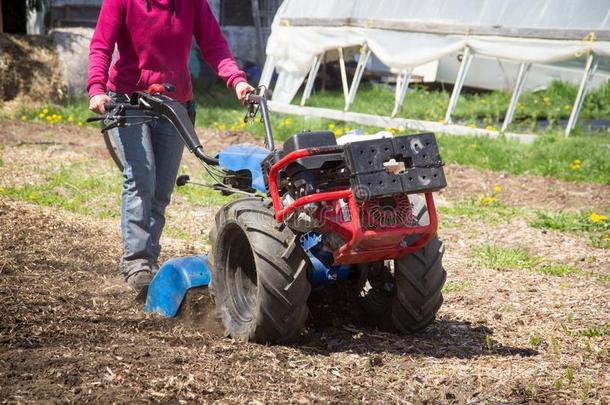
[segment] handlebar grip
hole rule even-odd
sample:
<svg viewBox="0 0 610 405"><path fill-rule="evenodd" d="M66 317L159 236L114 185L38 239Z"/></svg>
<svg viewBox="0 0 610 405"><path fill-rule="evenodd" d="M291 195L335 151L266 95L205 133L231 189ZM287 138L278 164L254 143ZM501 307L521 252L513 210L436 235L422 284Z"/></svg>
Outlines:
<svg viewBox="0 0 610 405"><path fill-rule="evenodd" d="M105 119L107 117L103 116L95 116L91 117L88 117L86 120L86 122L90 123L91 122L100 121Z"/></svg>
<svg viewBox="0 0 610 405"><path fill-rule="evenodd" d="M143 106L126 103L109 103L105 105L106 112L107 111L111 111L119 107L120 107L124 110L139 110L144 109L141 107Z"/></svg>
<svg viewBox="0 0 610 405"><path fill-rule="evenodd" d="M250 92L246 97L246 101L250 103L259 103L261 98L261 96L254 93L255 92Z"/></svg>

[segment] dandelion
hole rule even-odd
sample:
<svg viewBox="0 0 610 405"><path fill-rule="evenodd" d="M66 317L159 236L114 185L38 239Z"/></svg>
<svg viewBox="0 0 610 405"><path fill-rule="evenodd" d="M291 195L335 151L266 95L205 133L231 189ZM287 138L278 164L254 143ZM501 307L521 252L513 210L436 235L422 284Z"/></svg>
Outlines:
<svg viewBox="0 0 610 405"><path fill-rule="evenodd" d="M579 170L581 167L581 161L577 159L568 165L568 166L570 169L575 170Z"/></svg>
<svg viewBox="0 0 610 405"><path fill-rule="evenodd" d="M497 200L493 197L491 196L487 196L481 199L481 204L485 206L487 206L492 204Z"/></svg>
<svg viewBox="0 0 610 405"><path fill-rule="evenodd" d="M339 128L335 130L334 133L337 136L341 136L343 133L343 129L341 128Z"/></svg>
<svg viewBox="0 0 610 405"><path fill-rule="evenodd" d="M522 109L524 108L524 104L520 102L518 102L517 105L517 109Z"/></svg>
<svg viewBox="0 0 610 405"><path fill-rule="evenodd" d="M470 148L472 149L476 149L478 148L478 144L474 143L472 144L470 144Z"/></svg>
<svg viewBox="0 0 610 405"><path fill-rule="evenodd" d="M21 115L20 119L23 121L26 121L27 120L27 116L25 115Z"/></svg>
<svg viewBox="0 0 610 405"><path fill-rule="evenodd" d="M590 218L591 222L596 223L600 223L598 224L604 223L608 221L608 217L607 215L603 215L592 212L590 216Z"/></svg>
<svg viewBox="0 0 610 405"><path fill-rule="evenodd" d="M290 126L292 124L292 120L289 116L289 118L287 118L282 121L282 125L286 126Z"/></svg>
<svg viewBox="0 0 610 405"><path fill-rule="evenodd" d="M567 111L571 110L572 107L569 105L564 105L563 109Z"/></svg>
<svg viewBox="0 0 610 405"><path fill-rule="evenodd" d="M496 194L500 192L502 188L500 187L502 186L496 185L494 188L494 193L496 193Z"/></svg>
<svg viewBox="0 0 610 405"><path fill-rule="evenodd" d="M0 193L3 193L4 192L4 188L0 187Z"/></svg>
<svg viewBox="0 0 610 405"><path fill-rule="evenodd" d="M491 125L487 125L485 128L486 130L491 131L495 131L498 129L495 126Z"/></svg>
<svg viewBox="0 0 610 405"><path fill-rule="evenodd" d="M46 108L44 108L41 113L44 115L48 114L49 110Z"/></svg>
<svg viewBox="0 0 610 405"><path fill-rule="evenodd" d="M481 102L480 103L484 105L488 104L487 103L487 101L483 99L479 101Z"/></svg>
<svg viewBox="0 0 610 405"><path fill-rule="evenodd" d="M439 123L444 124L444 119L440 119L436 121Z"/></svg>
<svg viewBox="0 0 610 405"><path fill-rule="evenodd" d="M40 118L42 118L46 115L44 114L42 112L38 114L39 119Z"/></svg>
<svg viewBox="0 0 610 405"><path fill-rule="evenodd" d="M81 126L84 124L80 121L78 121L77 124L77 126Z"/></svg>
<svg viewBox="0 0 610 405"><path fill-rule="evenodd" d="M335 129L335 125L334 123L330 123L328 126L328 129L333 130Z"/></svg>
<svg viewBox="0 0 610 405"><path fill-rule="evenodd" d="M550 97L546 96L544 96L543 99L544 104L548 105L549 103L550 105Z"/></svg>
<svg viewBox="0 0 610 405"><path fill-rule="evenodd" d="M71 123L72 122L74 121L74 118L71 114L69 117L68 115L67 121Z"/></svg>
<svg viewBox="0 0 610 405"><path fill-rule="evenodd" d="M476 128L476 125L472 123L468 125L470 128Z"/></svg>

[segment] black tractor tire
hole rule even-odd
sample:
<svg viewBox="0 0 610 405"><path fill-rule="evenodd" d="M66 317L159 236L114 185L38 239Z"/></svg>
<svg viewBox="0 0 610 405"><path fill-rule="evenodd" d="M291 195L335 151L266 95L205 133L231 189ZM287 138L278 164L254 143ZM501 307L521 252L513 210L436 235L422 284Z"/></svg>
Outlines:
<svg viewBox="0 0 610 405"><path fill-rule="evenodd" d="M308 263L299 242L299 237L285 225L276 223L269 202L258 197L238 199L223 206L216 215L214 228L210 233L213 246L209 258L213 271L210 288L215 300L217 314L225 328L225 335L240 341L250 341L260 343L274 343L287 341L297 336L304 326L309 313L307 302L311 288L307 275Z"/></svg>
<svg viewBox="0 0 610 405"><path fill-rule="evenodd" d="M423 329L433 322L443 302L442 289L446 280L446 272L442 265L442 257L444 253L444 245L435 234L422 249L395 260L394 265L394 287L391 300L390 313L393 326L402 333L413 333Z"/></svg>
<svg viewBox="0 0 610 405"><path fill-rule="evenodd" d="M434 234L426 245L416 252L406 255L394 261L392 280L388 280L385 276L379 277L379 272L388 271L381 263L360 265L364 272L359 289L359 300L365 311L379 320L379 326L384 329L395 329L402 333L412 333L423 329L433 322L437 313L443 302L442 289L446 280L446 272L442 265L442 258L444 251L444 245ZM425 201L422 197L415 195L410 197L413 205L413 214L419 224L428 224L429 218ZM418 234L408 238L413 241L419 239Z"/></svg>

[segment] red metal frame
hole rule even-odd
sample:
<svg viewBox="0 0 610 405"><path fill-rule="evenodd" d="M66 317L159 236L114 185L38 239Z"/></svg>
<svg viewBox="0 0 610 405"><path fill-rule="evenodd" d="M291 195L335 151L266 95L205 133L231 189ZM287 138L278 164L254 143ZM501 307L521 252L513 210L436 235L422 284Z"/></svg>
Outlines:
<svg viewBox="0 0 610 405"><path fill-rule="evenodd" d="M350 189L326 192L309 195L299 198L287 207L282 207L278 190L277 177L279 171L292 162L298 159L314 155L336 153L340 150L337 146L325 148L309 148L297 150L288 154L272 166L269 172L269 189L277 222L281 222L298 208L310 203L326 201L337 201L343 199L347 202L351 220L342 224L333 219L325 221L325 227L341 236L347 242L334 252L334 264L346 264L363 263L397 258L413 252L422 248L437 230L438 223L433 196L431 192L424 193L429 217L429 224L422 226L367 230L362 228L360 220L360 212L357 200ZM404 247L404 239L409 235L422 235L417 240Z"/></svg>

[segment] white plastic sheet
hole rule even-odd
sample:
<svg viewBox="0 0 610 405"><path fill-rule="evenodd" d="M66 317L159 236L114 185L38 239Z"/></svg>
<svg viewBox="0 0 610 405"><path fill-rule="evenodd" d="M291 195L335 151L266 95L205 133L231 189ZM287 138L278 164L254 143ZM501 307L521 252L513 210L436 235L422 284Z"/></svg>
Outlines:
<svg viewBox="0 0 610 405"><path fill-rule="evenodd" d="M416 67L454 53L468 46L473 54L526 63L552 63L576 58L591 52L601 56L610 56L610 41L598 39L594 33L610 31L610 0L430 0L423 2L419 0L307 0L285 0L276 15L267 47L267 55L271 56L279 77L274 94L274 101L290 103L306 76L315 56L330 50L367 44L380 61L396 71ZM423 27L424 32L413 32L408 28L411 23ZM503 32L507 35L475 35L487 31ZM516 37L514 33L523 33L524 37ZM394 29L383 29L379 27L397 27ZM536 38L536 34L546 38Z"/></svg>

